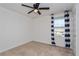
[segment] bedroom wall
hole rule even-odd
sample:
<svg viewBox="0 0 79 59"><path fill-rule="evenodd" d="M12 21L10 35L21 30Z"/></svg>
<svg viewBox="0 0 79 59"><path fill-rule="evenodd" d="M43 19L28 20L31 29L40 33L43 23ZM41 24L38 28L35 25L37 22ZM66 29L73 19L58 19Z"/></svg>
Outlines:
<svg viewBox="0 0 79 59"><path fill-rule="evenodd" d="M79 56L79 4L76 4L75 8L76 6L76 55Z"/></svg>
<svg viewBox="0 0 79 59"><path fill-rule="evenodd" d="M30 18L26 17L27 16L21 15L19 14L4 8L0 7L0 52L4 51L8 49L12 48L25 43L30 41L31 40L30 37L31 39L30 35L31 37L30 30L31 25L30 22L31 24Z"/></svg>
<svg viewBox="0 0 79 59"><path fill-rule="evenodd" d="M40 17L38 18L33 20L33 36L32 36L34 41L36 41L50 44L51 42L51 38L50 40L51 34L50 36L51 30L50 32L51 28L50 29L51 24L50 22L51 22L50 18L51 20L50 16L42 16L44 17Z"/></svg>
<svg viewBox="0 0 79 59"><path fill-rule="evenodd" d="M72 10L72 18L73 22L71 23L72 25L72 40L73 38L72 43L72 47L74 51L75 56L76 54L76 9L75 4Z"/></svg>

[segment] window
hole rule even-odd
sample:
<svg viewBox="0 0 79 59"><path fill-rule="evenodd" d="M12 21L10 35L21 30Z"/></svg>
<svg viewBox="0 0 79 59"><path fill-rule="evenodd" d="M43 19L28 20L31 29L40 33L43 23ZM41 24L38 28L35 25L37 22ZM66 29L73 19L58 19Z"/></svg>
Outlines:
<svg viewBox="0 0 79 59"><path fill-rule="evenodd" d="M54 22L54 27L64 27L64 25L65 23L63 18L59 19L55 19Z"/></svg>
<svg viewBox="0 0 79 59"><path fill-rule="evenodd" d="M54 34L56 34L58 36L64 36L64 29L65 23L64 18L58 18L54 20L54 30L55 30Z"/></svg>
<svg viewBox="0 0 79 59"><path fill-rule="evenodd" d="M64 39L65 27L65 22L64 18L55 18L54 21L54 36L56 44L56 45L64 47L64 43L65 43Z"/></svg>

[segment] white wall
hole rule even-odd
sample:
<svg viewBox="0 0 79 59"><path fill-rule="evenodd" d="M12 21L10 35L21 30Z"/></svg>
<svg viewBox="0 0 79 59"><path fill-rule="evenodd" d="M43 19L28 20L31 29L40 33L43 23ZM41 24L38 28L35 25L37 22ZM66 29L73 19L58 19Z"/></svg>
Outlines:
<svg viewBox="0 0 79 59"><path fill-rule="evenodd" d="M79 4L76 4L75 8L76 6L76 55L79 56Z"/></svg>
<svg viewBox="0 0 79 59"><path fill-rule="evenodd" d="M50 34L51 32L51 22L50 24L51 20L50 16L45 16L47 17L43 16L43 17L36 19L33 20L33 24L35 24L33 26L34 30L33 28L33 33L34 37L33 35L33 40L46 43L51 44L51 38L50 40L51 36Z"/></svg>
<svg viewBox="0 0 79 59"><path fill-rule="evenodd" d="M31 21L28 17L20 15L20 14L14 12L1 7L0 8L0 52L4 51L8 49L12 48L25 43L29 41L30 41L30 34L31 36L30 31L31 23L30 25Z"/></svg>
<svg viewBox="0 0 79 59"><path fill-rule="evenodd" d="M75 56L76 54L76 9L75 4L72 10L72 24L71 22L72 26L71 24L72 28L72 32L71 30L72 38L72 44L71 42L72 46L72 47L74 51Z"/></svg>

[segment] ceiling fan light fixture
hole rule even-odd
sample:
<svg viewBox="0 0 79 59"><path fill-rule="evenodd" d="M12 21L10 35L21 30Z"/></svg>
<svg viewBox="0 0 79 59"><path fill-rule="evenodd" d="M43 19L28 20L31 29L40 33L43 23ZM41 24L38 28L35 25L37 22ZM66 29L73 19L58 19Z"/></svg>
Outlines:
<svg viewBox="0 0 79 59"><path fill-rule="evenodd" d="M36 9L33 11L36 13L39 11Z"/></svg>

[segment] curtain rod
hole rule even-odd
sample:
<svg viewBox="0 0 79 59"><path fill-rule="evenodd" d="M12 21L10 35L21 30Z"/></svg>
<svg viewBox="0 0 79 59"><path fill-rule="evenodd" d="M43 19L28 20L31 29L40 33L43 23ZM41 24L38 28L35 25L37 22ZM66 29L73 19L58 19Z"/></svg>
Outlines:
<svg viewBox="0 0 79 59"><path fill-rule="evenodd" d="M72 12L72 10L65 10L66 11L60 12L60 13L64 13L64 12ZM53 15L58 13L52 13L50 14L51 17ZM59 13L58 14L59 14Z"/></svg>

